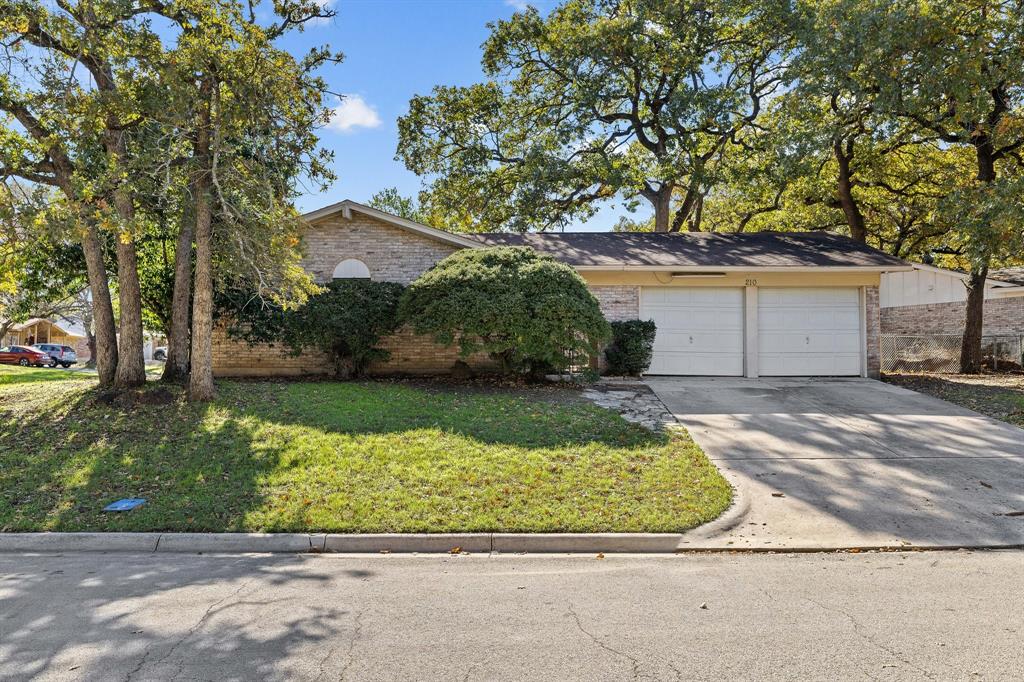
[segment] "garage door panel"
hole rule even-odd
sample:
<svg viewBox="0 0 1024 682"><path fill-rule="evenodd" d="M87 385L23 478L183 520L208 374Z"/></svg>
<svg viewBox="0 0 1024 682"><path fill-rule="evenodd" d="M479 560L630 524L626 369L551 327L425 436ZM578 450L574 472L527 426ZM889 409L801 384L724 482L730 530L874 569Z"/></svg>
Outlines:
<svg viewBox="0 0 1024 682"><path fill-rule="evenodd" d="M759 373L764 376L855 376L861 373L860 296L857 288L764 288L759 290L758 333L759 355L758 359Z"/></svg>
<svg viewBox="0 0 1024 682"><path fill-rule="evenodd" d="M702 352L668 350L655 353L648 374L718 376L741 376L743 372L743 358L719 352L706 353Z"/></svg>
<svg viewBox="0 0 1024 682"><path fill-rule="evenodd" d="M659 287L643 289L641 318L654 320L657 327L652 363L647 373L658 374L729 376L741 376L743 372L743 291L737 288L699 287Z"/></svg>

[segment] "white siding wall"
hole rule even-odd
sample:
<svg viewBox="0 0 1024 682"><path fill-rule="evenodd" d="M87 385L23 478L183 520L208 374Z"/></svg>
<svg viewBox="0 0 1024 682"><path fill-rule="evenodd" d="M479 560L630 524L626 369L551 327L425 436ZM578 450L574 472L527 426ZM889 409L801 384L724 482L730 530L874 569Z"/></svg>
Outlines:
<svg viewBox="0 0 1024 682"><path fill-rule="evenodd" d="M881 277L880 295L881 299L880 306L884 308L966 301L966 291L964 283L965 275L957 272L928 267L906 272L883 273ZM987 298L992 298L992 287L988 286L986 293Z"/></svg>

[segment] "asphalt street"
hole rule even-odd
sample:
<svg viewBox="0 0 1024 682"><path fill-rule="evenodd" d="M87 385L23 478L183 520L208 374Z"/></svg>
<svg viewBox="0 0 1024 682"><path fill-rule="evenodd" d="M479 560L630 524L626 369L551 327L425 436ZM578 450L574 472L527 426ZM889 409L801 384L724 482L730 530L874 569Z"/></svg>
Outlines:
<svg viewBox="0 0 1024 682"><path fill-rule="evenodd" d="M827 554L692 554L676 556L403 556L281 555L237 556L129 554L0 555L0 678L59 680L419 680L964 679L1009 680L1024 677L1024 552L959 552Z"/></svg>

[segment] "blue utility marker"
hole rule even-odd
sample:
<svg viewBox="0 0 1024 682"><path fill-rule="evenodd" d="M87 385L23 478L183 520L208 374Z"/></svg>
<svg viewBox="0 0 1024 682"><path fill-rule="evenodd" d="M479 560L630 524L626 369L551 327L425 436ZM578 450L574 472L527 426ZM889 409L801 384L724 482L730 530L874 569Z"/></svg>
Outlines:
<svg viewBox="0 0 1024 682"><path fill-rule="evenodd" d="M138 507L144 504L146 500L142 498L125 498L112 503L105 507L103 511L110 512L120 512L129 511Z"/></svg>

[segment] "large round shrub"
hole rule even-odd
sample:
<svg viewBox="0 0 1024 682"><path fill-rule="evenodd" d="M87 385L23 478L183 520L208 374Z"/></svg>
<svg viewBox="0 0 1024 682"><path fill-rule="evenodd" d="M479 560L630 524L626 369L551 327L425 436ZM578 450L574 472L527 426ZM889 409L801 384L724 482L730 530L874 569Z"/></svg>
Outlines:
<svg viewBox="0 0 1024 682"><path fill-rule="evenodd" d="M429 334L442 344L457 345L464 356L483 351L499 362L504 371L523 373L565 369L574 357L596 354L600 345L610 334L610 329L584 280L570 267L525 246L461 250L439 262L408 287L401 300L399 314L418 334Z"/></svg>

